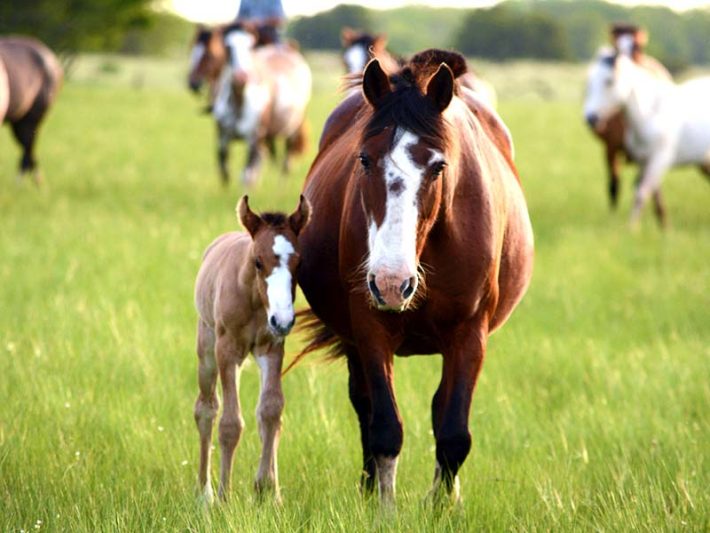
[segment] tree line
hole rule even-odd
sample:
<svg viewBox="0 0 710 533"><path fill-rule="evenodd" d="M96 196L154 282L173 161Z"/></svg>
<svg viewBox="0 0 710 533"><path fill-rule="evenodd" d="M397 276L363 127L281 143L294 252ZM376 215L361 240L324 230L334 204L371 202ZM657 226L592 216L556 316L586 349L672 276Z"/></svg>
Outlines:
<svg viewBox="0 0 710 533"><path fill-rule="evenodd" d="M691 64L710 65L710 7L677 13L668 8L644 6L631 8L596 0L509 0L491 8L466 10L413 6L384 11L369 10L357 5L340 5L329 11L293 20L289 25L289 34L305 48L334 50L340 48L339 33L341 26L347 25L388 35L390 47L394 52L407 55L427 47L454 48L468 55L494 60L535 59L567 61L585 61L592 57L600 45L608 43L608 28L612 22L631 22L643 26L651 34L648 51L674 70L679 70Z"/></svg>
<svg viewBox="0 0 710 533"><path fill-rule="evenodd" d="M395 54L408 55L426 48L454 48L468 55L495 60L534 59L568 61L586 61L593 56L599 46L608 42L608 27L613 22L633 22L646 28L650 34L649 51L675 72L691 64L710 65L710 7L678 13L663 7L627 7L600 0L508 0L488 9L463 9L410 6L388 10L370 10L358 5L343 4L314 16L292 18L287 25L287 33L306 50L340 50L340 28L347 26L387 34L390 48ZM87 51L106 51L139 54L184 55L195 25L174 15L155 9L156 0L1 0L0 5L0 34L21 33L37 36L65 57Z"/></svg>

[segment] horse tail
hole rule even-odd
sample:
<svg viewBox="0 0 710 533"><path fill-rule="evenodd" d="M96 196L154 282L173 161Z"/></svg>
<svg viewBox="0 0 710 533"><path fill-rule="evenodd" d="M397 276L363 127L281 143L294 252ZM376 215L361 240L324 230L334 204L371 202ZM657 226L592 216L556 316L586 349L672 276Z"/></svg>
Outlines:
<svg viewBox="0 0 710 533"><path fill-rule="evenodd" d="M313 352L323 349L327 350L327 359L334 359L339 357L345 355L345 348L342 342L338 336L320 320L310 308L299 310L296 314L298 321L297 332L305 334L307 343L305 347L298 353L283 372L282 375L286 374L306 356Z"/></svg>

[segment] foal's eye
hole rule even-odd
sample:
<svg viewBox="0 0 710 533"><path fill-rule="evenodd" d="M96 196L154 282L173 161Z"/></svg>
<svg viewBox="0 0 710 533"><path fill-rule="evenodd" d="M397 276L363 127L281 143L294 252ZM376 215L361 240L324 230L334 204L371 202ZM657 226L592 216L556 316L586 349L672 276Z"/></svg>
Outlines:
<svg viewBox="0 0 710 533"><path fill-rule="evenodd" d="M432 167L431 172L432 178L435 179L440 176L443 172L447 165L445 161L440 161L435 163Z"/></svg>
<svg viewBox="0 0 710 533"><path fill-rule="evenodd" d="M370 169L371 163L369 158L366 154L361 152L358 157L359 160L362 167L366 171Z"/></svg>
<svg viewBox="0 0 710 533"><path fill-rule="evenodd" d="M257 258L254 263L255 267L257 271L261 271L263 269L263 265L262 261L258 258Z"/></svg>

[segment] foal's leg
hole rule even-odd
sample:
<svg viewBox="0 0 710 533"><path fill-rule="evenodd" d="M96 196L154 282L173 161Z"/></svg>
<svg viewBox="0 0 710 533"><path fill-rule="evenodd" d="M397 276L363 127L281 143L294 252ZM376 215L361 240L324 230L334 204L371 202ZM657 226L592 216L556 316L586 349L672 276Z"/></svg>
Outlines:
<svg viewBox="0 0 710 533"><path fill-rule="evenodd" d="M214 350L215 339L213 330L204 322L200 319L198 324L197 351L199 359L198 374L198 382L200 391L194 409L194 415L200 436L200 460L198 477L200 488L207 503L211 503L213 499L213 492L210 479L210 458L213 423L217 413L219 405L216 393L217 368Z"/></svg>
<svg viewBox="0 0 710 533"><path fill-rule="evenodd" d="M469 453L471 446L471 437L468 427L469 414L474 386L481 367L486 343L486 334L481 325L468 322L459 326L452 332L449 346L443 353L442 379L432 402L432 414L433 430L436 441L436 456L437 462L431 495L437 499L444 495L448 495L455 501L460 501L460 487L457 473Z"/></svg>
<svg viewBox="0 0 710 533"><path fill-rule="evenodd" d="M256 358L261 374L261 385L259 401L257 406L256 413L262 445L261 457L255 481L255 490L260 494L273 490L275 499L280 502L280 492L278 479L277 453L281 428L281 416L284 406L284 398L281 385L281 373L283 357L283 344L273 347L268 351L255 350Z"/></svg>
<svg viewBox="0 0 710 533"><path fill-rule="evenodd" d="M218 335L216 343L216 355L222 389L222 393L224 406L219 425L219 439L221 451L221 460L219 494L220 498L225 499L229 488L233 456L244 426L239 400L238 389L241 366L245 357L245 351L238 343L236 339L228 330Z"/></svg>

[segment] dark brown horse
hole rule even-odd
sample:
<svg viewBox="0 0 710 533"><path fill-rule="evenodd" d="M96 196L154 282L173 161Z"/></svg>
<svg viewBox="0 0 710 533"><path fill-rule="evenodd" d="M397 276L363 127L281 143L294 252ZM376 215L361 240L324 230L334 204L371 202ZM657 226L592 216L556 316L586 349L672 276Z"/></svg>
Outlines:
<svg viewBox="0 0 710 533"><path fill-rule="evenodd" d="M5 77L0 72L0 120L3 116L3 108L5 108L4 121L10 123L15 137L23 149L18 180L27 172L33 172L34 181L38 184L42 183L34 153L34 147L38 128L48 109L56 97L63 79L62 69L56 57L45 45L34 39L23 37L0 38L0 70L5 72Z"/></svg>
<svg viewBox="0 0 710 533"><path fill-rule="evenodd" d="M298 280L313 312L310 323L311 342L302 355L325 346L348 358L350 399L359 419L363 454L362 490L373 491L377 477L382 501L394 500L396 463L402 444L402 422L394 395L393 355L443 354L443 377L432 401L432 420L437 449L433 495L460 496L457 474L472 445L468 422L473 390L483 361L488 335L504 323L526 291L533 267L533 237L526 204L512 157L512 148L507 129L491 109L460 89L458 78L467 70L464 58L457 53L429 49L413 57L399 72L388 76L375 58L368 65L362 77L362 92L349 95L330 116L320 142L320 148L302 191L314 207L311 222L301 235L302 257Z"/></svg>
<svg viewBox="0 0 710 533"><path fill-rule="evenodd" d="M635 158L625 146L626 127L623 112L618 112L603 122L590 123L590 127L595 134L603 143L608 176L608 191L611 207L616 208L618 200L620 180L619 176L620 168L620 159L623 158L632 162ZM614 24L610 30L610 37L613 47L618 47L619 38L630 37L633 44L632 59L659 78L671 80L671 75L662 64L643 52L648 40L648 34L637 26L629 24ZM655 197L656 205L656 213L659 220L663 220L665 211L660 193Z"/></svg>

